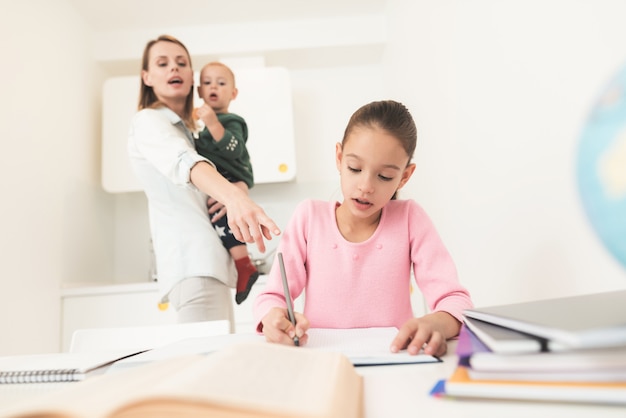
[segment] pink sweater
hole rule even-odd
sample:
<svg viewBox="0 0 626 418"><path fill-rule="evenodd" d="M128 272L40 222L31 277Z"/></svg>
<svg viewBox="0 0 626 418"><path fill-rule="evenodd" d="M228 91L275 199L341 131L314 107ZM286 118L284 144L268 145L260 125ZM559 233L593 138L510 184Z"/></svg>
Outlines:
<svg viewBox="0 0 626 418"><path fill-rule="evenodd" d="M294 300L305 290L304 315L308 318L313 328L348 328L401 326L413 316L410 300L411 267L418 285L431 311L447 311L462 322L462 311L473 306L468 291L459 283L455 265L430 219L421 207L413 200L393 200L385 206L377 229L368 240L358 243L347 242L336 227L335 209L338 203L308 200L299 204L283 235L276 251L282 252L291 295ZM265 289L254 301L253 312L260 332L260 321L272 307L286 307L279 265L276 260L272 266Z"/></svg>

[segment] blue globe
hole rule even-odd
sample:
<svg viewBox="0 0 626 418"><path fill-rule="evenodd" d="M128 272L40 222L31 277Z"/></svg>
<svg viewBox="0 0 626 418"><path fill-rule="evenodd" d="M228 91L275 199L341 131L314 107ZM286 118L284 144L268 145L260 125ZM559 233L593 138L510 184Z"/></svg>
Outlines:
<svg viewBox="0 0 626 418"><path fill-rule="evenodd" d="M584 127L580 140L577 161L577 181L584 208L596 233L613 256L626 268L626 66L609 83L594 106Z"/></svg>

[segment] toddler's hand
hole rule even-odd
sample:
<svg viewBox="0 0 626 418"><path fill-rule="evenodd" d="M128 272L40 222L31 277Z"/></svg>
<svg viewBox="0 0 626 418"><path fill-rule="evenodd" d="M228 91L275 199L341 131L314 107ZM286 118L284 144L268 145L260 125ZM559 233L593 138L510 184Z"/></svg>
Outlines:
<svg viewBox="0 0 626 418"><path fill-rule="evenodd" d="M196 120L202 120L207 127L213 123L218 122L217 116L214 110L210 106L205 103L201 106L193 109L192 113L192 117Z"/></svg>

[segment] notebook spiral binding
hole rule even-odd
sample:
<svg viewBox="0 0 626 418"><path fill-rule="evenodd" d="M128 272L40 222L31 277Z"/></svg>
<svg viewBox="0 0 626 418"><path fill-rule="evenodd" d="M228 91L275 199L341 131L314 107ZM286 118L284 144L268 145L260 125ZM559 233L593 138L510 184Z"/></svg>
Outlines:
<svg viewBox="0 0 626 418"><path fill-rule="evenodd" d="M57 370L44 370L22 371L10 371L0 372L0 384L11 384L34 383L61 382L67 382L78 381L80 376L82 373L75 369L61 369Z"/></svg>

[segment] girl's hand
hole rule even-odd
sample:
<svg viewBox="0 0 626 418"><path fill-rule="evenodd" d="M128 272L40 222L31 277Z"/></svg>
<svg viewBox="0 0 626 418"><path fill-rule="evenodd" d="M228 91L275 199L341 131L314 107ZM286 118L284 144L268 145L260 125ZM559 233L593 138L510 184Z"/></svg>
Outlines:
<svg viewBox="0 0 626 418"><path fill-rule="evenodd" d="M286 345L294 345L293 337L298 336L300 345L305 345L308 339L306 332L310 325L308 319L303 315L297 312L295 313L296 323L295 328L289 319L287 309L275 307L268 312L261 321L263 334L268 342L278 343Z"/></svg>
<svg viewBox="0 0 626 418"><path fill-rule="evenodd" d="M392 352L397 352L406 348L409 354L416 355L423 349L425 354L436 356L443 356L447 351L447 339L458 335L460 328L460 324L458 320L446 312L435 312L419 318L413 318L407 321L400 329L390 348Z"/></svg>

